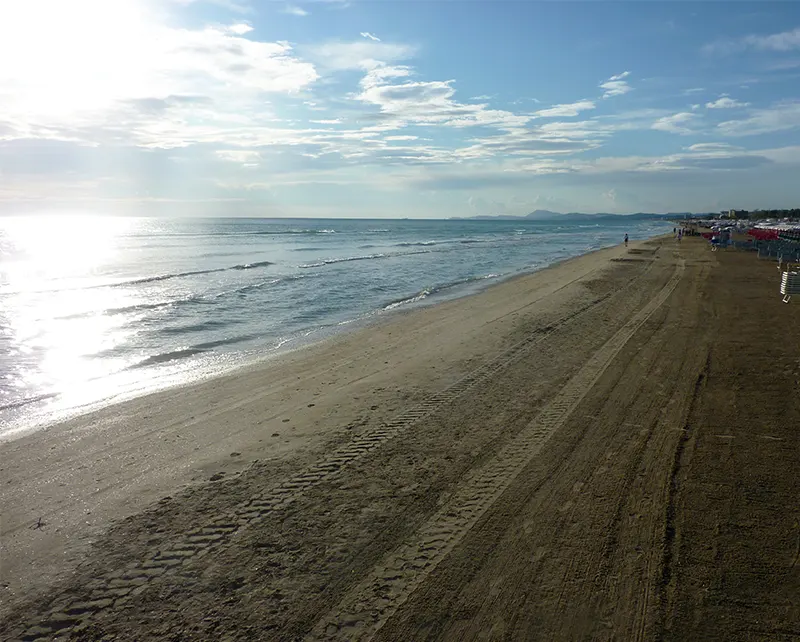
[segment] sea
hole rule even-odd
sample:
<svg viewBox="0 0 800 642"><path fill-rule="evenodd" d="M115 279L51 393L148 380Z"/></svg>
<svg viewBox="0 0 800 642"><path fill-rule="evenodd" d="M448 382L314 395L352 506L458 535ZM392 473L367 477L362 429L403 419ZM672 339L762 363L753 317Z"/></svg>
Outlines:
<svg viewBox="0 0 800 642"><path fill-rule="evenodd" d="M134 396L216 375L414 308L474 293L500 280L546 267L558 261L621 242L626 232L633 241L666 232L672 224L657 221L607 220L582 222L517 220L210 219L61 216L0 217L0 438L5 438Z"/></svg>

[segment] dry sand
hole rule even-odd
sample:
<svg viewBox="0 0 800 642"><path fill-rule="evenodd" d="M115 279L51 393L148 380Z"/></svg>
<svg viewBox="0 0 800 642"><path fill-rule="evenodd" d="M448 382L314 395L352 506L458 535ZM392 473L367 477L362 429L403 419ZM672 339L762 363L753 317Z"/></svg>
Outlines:
<svg viewBox="0 0 800 642"><path fill-rule="evenodd" d="M689 237L680 244L662 239L603 250L491 288L484 293L408 313L235 374L133 400L1 445L2 639L158 640L681 639L792 639L800 634L800 505L794 476L800 462L800 308L779 303L776 268L748 254L709 251L706 243Z"/></svg>

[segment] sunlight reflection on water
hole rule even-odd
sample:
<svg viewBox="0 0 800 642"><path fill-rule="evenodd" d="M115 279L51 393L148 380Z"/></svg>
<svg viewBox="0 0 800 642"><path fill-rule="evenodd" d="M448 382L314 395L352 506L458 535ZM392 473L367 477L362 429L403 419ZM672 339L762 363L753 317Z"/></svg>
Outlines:
<svg viewBox="0 0 800 642"><path fill-rule="evenodd" d="M0 310L4 363L0 364L4 381L0 384L0 406L9 404L12 400L34 396L45 390L62 390L79 386L81 382L98 378L126 366L123 359L98 360L91 358L98 353L110 349L136 330L122 327L124 320L101 314L90 315L86 311L103 310L112 299L115 305L124 305L132 298L126 291L110 292L106 289L77 289L95 281L103 265L114 261L118 240L131 226L127 219L61 215L57 216L3 219L1 248L3 260L0 266L0 294L3 298Z"/></svg>
<svg viewBox="0 0 800 642"><path fill-rule="evenodd" d="M60 215L0 218L0 437L119 399L212 375L354 326L359 321L479 290L496 280L621 240L624 231L640 237L654 234L664 224L643 222L637 227L618 222L587 230L565 224L509 221L330 220L129 218Z"/></svg>

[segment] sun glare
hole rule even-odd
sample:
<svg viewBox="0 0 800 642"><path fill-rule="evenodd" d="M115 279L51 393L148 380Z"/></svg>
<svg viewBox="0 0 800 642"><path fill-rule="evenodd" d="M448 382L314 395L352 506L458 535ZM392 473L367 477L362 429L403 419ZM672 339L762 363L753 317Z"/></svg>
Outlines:
<svg viewBox="0 0 800 642"><path fill-rule="evenodd" d="M53 215L8 219L4 224L6 238L5 242L20 260L7 263L0 272L0 281L4 289L16 290L35 289L35 282L42 278L84 277L114 253L118 236L130 225L127 219L74 215Z"/></svg>
<svg viewBox="0 0 800 642"><path fill-rule="evenodd" d="M0 79L15 110L42 115L72 115L76 112L105 108L116 99L143 91L152 79L152 50L155 43L147 41L153 34L147 4L139 0L25 0L5 3L0 11Z"/></svg>
<svg viewBox="0 0 800 642"><path fill-rule="evenodd" d="M136 327L124 327L125 318L101 314L108 306L121 307L132 304L132 294L124 289L108 289L91 286L107 281L107 264L119 253L122 237L131 224L131 219L63 214L59 215L12 218L1 220L0 233L3 259L0 263L0 299L2 306L3 331L9 343L9 359L4 378L0 383L0 403L4 394L32 396L53 390L78 390L88 381L125 366L119 358L96 360L91 357L104 350L109 350L136 332Z"/></svg>

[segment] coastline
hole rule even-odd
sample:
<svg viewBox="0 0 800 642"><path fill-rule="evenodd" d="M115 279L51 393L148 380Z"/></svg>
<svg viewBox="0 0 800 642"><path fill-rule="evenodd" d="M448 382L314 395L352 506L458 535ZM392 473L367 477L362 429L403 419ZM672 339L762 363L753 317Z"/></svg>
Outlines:
<svg viewBox="0 0 800 642"><path fill-rule="evenodd" d="M465 368L457 363L473 364L500 349L521 323L554 314L563 306L574 305L587 297L580 280L594 277L626 252L621 244L572 257L527 274L516 275L473 294L406 310L399 309L381 319L217 376L128 399L0 442L3 478L0 501L3 516L2 551L9 596L27 593L25 576L38 575L40 584L50 585L79 563L94 540L114 522L134 514L166 495L225 476L237 475L257 461L302 461L347 436L349 430L365 421L386 421L395 410L464 374ZM40 518L51 527L30 537L30 527ZM461 336L447 336L452 327L458 327ZM541 300L543 309L531 312L530 307ZM414 383L408 388L400 383L407 378Z"/></svg>
<svg viewBox="0 0 800 642"><path fill-rule="evenodd" d="M84 402L76 402L72 392L73 401L63 408L37 407L39 403L59 398L65 393L57 392L45 394L31 404L21 403L19 409L9 408L11 412L22 410L21 414L11 420L0 421L0 444L20 438L36 431L67 423L110 407L151 395L176 391L222 377L242 375L280 359L298 350L304 350L344 334L385 322L393 316L479 294L495 286L553 268L563 263L618 246L606 246L587 250L577 255L558 259L546 264L503 275L492 275L468 280L445 288L453 292L434 291L424 296L417 295L390 303L386 306L338 324L316 328L308 332L288 337L277 347L266 351L252 351L215 355L213 360L200 360L191 368L165 372L147 379L145 383L113 390L106 393L91 392ZM663 233L644 240L666 237Z"/></svg>
<svg viewBox="0 0 800 642"><path fill-rule="evenodd" d="M743 251L712 252L703 240L660 238L579 258L475 295L414 311L299 352L277 366L135 401L57 432L31 435L39 449L1 450L3 473L16 473L1 486L3 566L1 638L10 640L103 639L282 639L331 640L484 639L488 632L510 639L751 639L754 630L770 639L797 632L798 592L796 485L800 327L793 307L780 302L774 265Z"/></svg>

